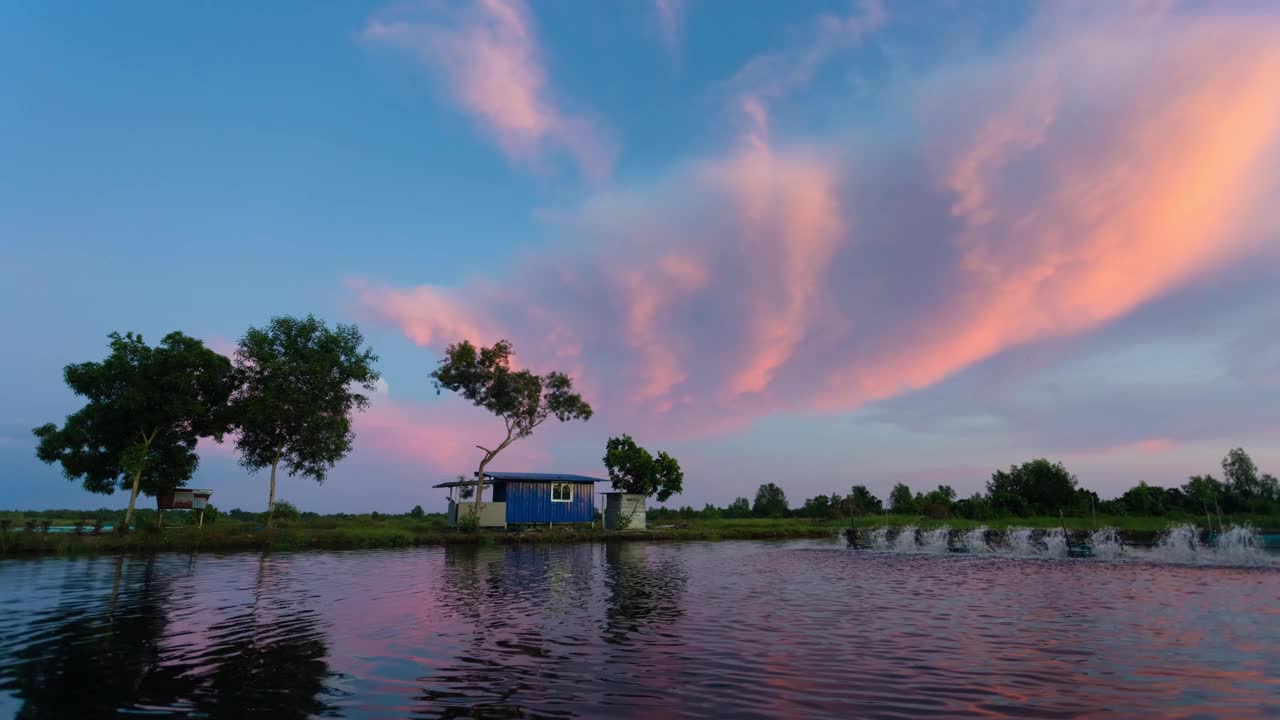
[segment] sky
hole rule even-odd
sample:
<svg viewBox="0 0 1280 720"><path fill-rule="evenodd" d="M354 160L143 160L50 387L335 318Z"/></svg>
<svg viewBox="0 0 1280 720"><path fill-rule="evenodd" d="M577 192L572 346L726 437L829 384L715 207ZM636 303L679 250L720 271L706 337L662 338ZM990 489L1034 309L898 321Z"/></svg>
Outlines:
<svg viewBox="0 0 1280 720"><path fill-rule="evenodd" d="M502 453L490 469L571 472L602 477L605 439L625 433L682 461L686 491L668 504L726 503L775 481L793 503L862 483L884 498L894 483L978 492L994 469L1042 456L1065 462L1085 486L1108 498L1141 481L1168 486L1213 471L1228 448L1244 446L1264 471L1280 471L1280 8L1269 2L800 2L689 0L265 3L0 3L0 332L0 508L123 506L128 495L94 496L35 459L31 428L77 410L60 368L105 356L108 332L136 330L152 341L179 329L228 354L246 329L287 313L361 326L385 380L355 424L356 448L323 482L285 477L278 495L315 512L444 510L443 492L429 486L474 471L480 451L503 437L502 421L432 387L429 376L449 342L512 340L520 367L569 373L597 413L588 423L548 424ZM268 479L240 468L232 444L204 443L193 486L211 488L218 507L265 507Z"/></svg>

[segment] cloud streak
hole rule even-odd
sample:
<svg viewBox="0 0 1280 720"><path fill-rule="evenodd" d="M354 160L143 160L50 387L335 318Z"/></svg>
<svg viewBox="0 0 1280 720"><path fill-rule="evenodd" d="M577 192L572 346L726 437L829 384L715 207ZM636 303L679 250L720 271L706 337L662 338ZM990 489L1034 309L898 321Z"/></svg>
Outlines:
<svg viewBox="0 0 1280 720"><path fill-rule="evenodd" d="M596 180L610 175L617 151L607 132L587 114L566 111L560 106L548 76L532 15L522 0L481 0L466 6L420 5L396 5L370 20L363 31L364 39L408 51L435 72L455 100L498 144L508 157L522 166L543 169L547 154L568 153L585 175Z"/></svg>
<svg viewBox="0 0 1280 720"><path fill-rule="evenodd" d="M892 110L920 131L905 137L862 139L854 127L788 134L771 127L768 102L744 103L750 123L725 149L705 154L658 181L598 192L563 223L563 249L527 261L495 286L396 288L361 279L359 298L366 312L432 349L462 337L511 337L523 359L538 368L567 367L586 386L608 432L638 427L656 436L686 437L738 428L767 414L850 410L931 385L1011 348L1066 338L1103 326L1178 288L1249 256L1258 248L1259 192L1276 186L1269 169L1280 133L1280 37L1274 20L1233 16L1141 18L1146 33L1136 36L1115 17L1053 18L1029 38L990 57L911 82ZM836 53L796 51L749 64L739 78L755 78L740 98L770 98L807 79ZM861 38L885 21L873 4L855 25L823 23L820 37Z"/></svg>

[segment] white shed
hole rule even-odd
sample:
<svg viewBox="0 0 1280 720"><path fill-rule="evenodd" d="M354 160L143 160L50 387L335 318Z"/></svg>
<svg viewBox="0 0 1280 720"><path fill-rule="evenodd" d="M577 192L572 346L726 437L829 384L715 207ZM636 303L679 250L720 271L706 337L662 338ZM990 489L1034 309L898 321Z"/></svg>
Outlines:
<svg viewBox="0 0 1280 720"><path fill-rule="evenodd" d="M646 495L630 494L617 491L601 493L606 497L604 519L605 529L618 530L616 529L641 530L646 528ZM625 527L621 527L620 519L625 523Z"/></svg>

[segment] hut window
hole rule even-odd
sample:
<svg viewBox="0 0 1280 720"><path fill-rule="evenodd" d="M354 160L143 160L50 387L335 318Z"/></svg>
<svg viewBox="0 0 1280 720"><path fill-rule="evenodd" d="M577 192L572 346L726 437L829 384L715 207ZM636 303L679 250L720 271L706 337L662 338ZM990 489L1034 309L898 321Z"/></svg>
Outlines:
<svg viewBox="0 0 1280 720"><path fill-rule="evenodd" d="M571 502L573 498L573 487L572 483L554 482L551 488L551 498L553 502Z"/></svg>

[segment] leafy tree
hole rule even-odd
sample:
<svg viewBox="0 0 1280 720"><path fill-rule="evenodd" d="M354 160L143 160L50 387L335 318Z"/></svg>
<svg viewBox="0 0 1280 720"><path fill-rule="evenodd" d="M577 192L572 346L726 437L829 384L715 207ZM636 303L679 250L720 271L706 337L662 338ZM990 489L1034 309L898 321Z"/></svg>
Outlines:
<svg viewBox="0 0 1280 720"><path fill-rule="evenodd" d="M1199 475L1190 477L1182 487L1183 492L1191 505L1190 509L1196 512L1209 512L1209 509L1215 507L1223 492L1223 485L1211 475Z"/></svg>
<svg viewBox="0 0 1280 720"><path fill-rule="evenodd" d="M883 510L883 505L881 500L870 492L865 485L856 485L851 488L850 494L848 498L851 502L851 514L855 515L874 514L880 514Z"/></svg>
<svg viewBox="0 0 1280 720"><path fill-rule="evenodd" d="M67 365L63 374L68 387L88 401L81 409L67 417L62 429L51 423L32 430L38 439L37 458L47 463L60 463L67 479L81 479L86 490L109 495L118 489L130 489L130 499L124 522L126 527L133 517L138 494L155 495L180 486L192 476L200 460L194 450L200 436L211 436L220 441L226 430L225 405L236 383L230 362L198 341L177 331L166 335L157 347L148 346L140 335L111 333L110 354L104 361Z"/></svg>
<svg viewBox="0 0 1280 720"><path fill-rule="evenodd" d="M425 516L425 512L421 505L415 505L412 509L409 514L411 518L417 519L421 519Z"/></svg>
<svg viewBox="0 0 1280 720"><path fill-rule="evenodd" d="M893 513L898 514L913 514L917 512L918 508L909 487L902 483L897 483L892 489L890 495L890 508Z"/></svg>
<svg viewBox="0 0 1280 720"><path fill-rule="evenodd" d="M1016 466L1011 466L1008 472L996 471L987 485L991 503L996 511L1020 515L1034 514L1055 515L1072 504L1076 490L1077 480L1061 463L1052 463L1042 457Z"/></svg>
<svg viewBox="0 0 1280 720"><path fill-rule="evenodd" d="M353 448L352 411L368 408L369 398L358 390L373 391L380 376L373 366L378 357L368 348L360 349L364 339L356 325L339 325L333 329L311 315L301 319L287 316L272 318L265 328L250 328L239 342L234 361L242 383L232 399L231 414L239 434L236 443L242 466L253 472L270 467L270 489L266 524L271 525L274 512L277 468L283 462L288 475L308 477L323 483L329 470Z"/></svg>
<svg viewBox="0 0 1280 720"><path fill-rule="evenodd" d="M824 494L805 500L798 514L811 518L819 519L828 517L832 510L830 497Z"/></svg>
<svg viewBox="0 0 1280 720"><path fill-rule="evenodd" d="M624 434L621 438L613 437L609 438L606 445L606 453L603 459L613 488L629 494L653 496L660 502L664 502L674 494L682 492L683 474L678 461L665 452L659 451L656 457L644 448L638 446L629 435Z"/></svg>
<svg viewBox="0 0 1280 720"><path fill-rule="evenodd" d="M1247 453L1241 448L1236 448L1229 451L1222 461L1225 485L1232 492L1246 500L1254 498L1261 494L1261 485L1257 467Z"/></svg>
<svg viewBox="0 0 1280 720"><path fill-rule="evenodd" d="M751 503L746 497L738 497L725 509L725 516L731 518L744 518L750 516L751 512Z"/></svg>
<svg viewBox="0 0 1280 720"><path fill-rule="evenodd" d="M1159 516L1164 514L1166 509L1164 489L1151 486L1144 481L1122 494L1120 499L1128 511L1138 515Z"/></svg>
<svg viewBox="0 0 1280 720"><path fill-rule="evenodd" d="M772 482L759 486L757 491L752 509L754 515L762 517L782 517L787 514L789 507L784 491Z"/></svg>
<svg viewBox="0 0 1280 720"><path fill-rule="evenodd" d="M589 420L593 412L590 406L572 387L572 381L565 373L553 372L541 377L527 370L511 370L512 345L504 339L487 348L478 348L468 340L448 346L439 366L430 374L438 393L443 388L457 393L474 404L503 419L506 430L506 437L492 449L477 445L483 454L476 475L473 515L479 518L486 466L503 450L517 440L528 436L550 416L563 423L574 419Z"/></svg>
<svg viewBox="0 0 1280 720"><path fill-rule="evenodd" d="M301 514L296 506L284 499L274 501L274 514L282 520L289 521L295 521L299 519ZM269 511L266 521L270 522L272 513Z"/></svg>

